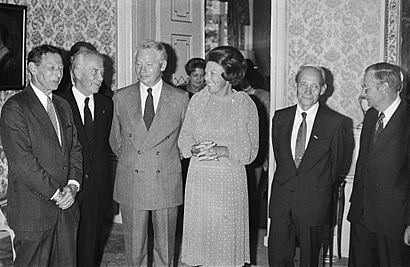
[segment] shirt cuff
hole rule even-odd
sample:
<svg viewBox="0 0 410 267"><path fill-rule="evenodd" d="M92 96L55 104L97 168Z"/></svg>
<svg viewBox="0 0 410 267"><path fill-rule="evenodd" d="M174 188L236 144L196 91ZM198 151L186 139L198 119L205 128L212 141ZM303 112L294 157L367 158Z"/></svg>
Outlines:
<svg viewBox="0 0 410 267"><path fill-rule="evenodd" d="M78 181L74 180L68 180L68 184L67 182L68 186L69 184L73 184L73 185L77 186L77 192L81 191L80 190L80 185Z"/></svg>

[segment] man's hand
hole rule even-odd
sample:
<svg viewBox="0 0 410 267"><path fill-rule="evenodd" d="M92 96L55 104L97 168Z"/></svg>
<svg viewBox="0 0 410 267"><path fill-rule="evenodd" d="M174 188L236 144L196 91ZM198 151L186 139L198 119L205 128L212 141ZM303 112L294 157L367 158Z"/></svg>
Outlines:
<svg viewBox="0 0 410 267"><path fill-rule="evenodd" d="M69 208L74 203L75 199L78 189L76 185L72 184L68 184L68 185L64 187L62 192L60 193L61 199L59 196L57 199L56 203L60 208L64 210Z"/></svg>
<svg viewBox="0 0 410 267"><path fill-rule="evenodd" d="M404 243L408 246L410 246L410 226L407 226L404 232Z"/></svg>

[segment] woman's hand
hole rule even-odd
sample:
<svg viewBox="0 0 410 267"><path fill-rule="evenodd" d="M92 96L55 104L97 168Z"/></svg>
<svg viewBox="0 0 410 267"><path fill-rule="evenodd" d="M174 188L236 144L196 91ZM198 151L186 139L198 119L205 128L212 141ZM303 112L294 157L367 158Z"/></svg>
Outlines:
<svg viewBox="0 0 410 267"><path fill-rule="evenodd" d="M210 141L203 141L198 144L194 144L191 149L191 151L192 155L196 157L200 157L207 153L210 148L217 145L214 142Z"/></svg>
<svg viewBox="0 0 410 267"><path fill-rule="evenodd" d="M228 157L229 155L229 151L227 147L225 146L218 146L214 145L216 146L210 147L207 151L207 152L200 156L198 156L198 157L200 161L204 160L208 161L215 160L219 161L219 158L224 157Z"/></svg>

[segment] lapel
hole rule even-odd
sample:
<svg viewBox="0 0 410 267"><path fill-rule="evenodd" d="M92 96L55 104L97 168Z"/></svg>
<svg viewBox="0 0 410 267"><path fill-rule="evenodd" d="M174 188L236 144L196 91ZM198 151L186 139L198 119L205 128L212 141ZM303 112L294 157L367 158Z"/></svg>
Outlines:
<svg viewBox="0 0 410 267"><path fill-rule="evenodd" d="M135 133L132 140L136 148L140 149L142 141L146 139L148 132L146 128L145 123L142 116L141 101L140 84L139 82L129 90L129 94L128 101L126 109L128 110L129 122L125 121L124 123L128 123L131 128L131 132ZM155 117L154 120L155 122ZM152 129L152 124L151 127Z"/></svg>
<svg viewBox="0 0 410 267"><path fill-rule="evenodd" d="M77 131L79 140L85 151L86 149L87 154L89 154L90 150L86 136L84 127L80 113L79 108L72 92L71 88L64 94L64 98L70 103L72 110L73 116Z"/></svg>
<svg viewBox="0 0 410 267"><path fill-rule="evenodd" d="M163 82L163 86L159 100L155 116L144 142L143 147L147 148L151 147L156 144L158 138L164 138L160 134L162 129L162 125L167 121L169 116L171 113L171 108L170 104L172 99L172 92L170 86ZM142 120L143 125L145 130L146 129L144 121Z"/></svg>
<svg viewBox="0 0 410 267"><path fill-rule="evenodd" d="M285 118L285 122L283 134L285 135L286 141L284 143L286 147L286 151L288 151L289 158L294 162L294 159L292 155L291 141L292 131L296 110L296 105L292 107L291 108L289 112L287 118ZM294 167L296 168L296 166L294 163Z"/></svg>
<svg viewBox="0 0 410 267"><path fill-rule="evenodd" d="M387 141L392 139L394 135L399 134L401 132L397 129L404 129L405 127L406 116L406 104L404 100L402 99L398 107L383 130L380 134L376 142L371 150L371 153L377 152L380 149L384 147L384 145ZM372 133L375 132L374 131L377 120L378 113L377 111L374 123L372 123L373 127ZM373 134L372 134L370 140L373 138Z"/></svg>
<svg viewBox="0 0 410 267"><path fill-rule="evenodd" d="M313 125L310 137L309 138L308 144L301 162L299 166L299 170L303 169L304 166L310 166L309 162L313 160L316 160L314 156L312 156L316 154L315 152L318 147L317 144L318 140L326 136L327 127L326 124L328 123L326 120L327 109L320 104L313 124Z"/></svg>
<svg viewBox="0 0 410 267"><path fill-rule="evenodd" d="M30 109L34 115L37 118L41 128L44 130L44 135L50 137L55 146L60 148L65 145L65 141L63 136L63 124L61 121L62 119L60 114L62 113L60 109L60 105L56 103L59 101L54 101L56 111L60 126L60 130L62 137L62 142L61 147L58 138L51 121L44 107L34 92L34 91L30 85L26 89L27 94L31 99L30 103L32 104Z"/></svg>

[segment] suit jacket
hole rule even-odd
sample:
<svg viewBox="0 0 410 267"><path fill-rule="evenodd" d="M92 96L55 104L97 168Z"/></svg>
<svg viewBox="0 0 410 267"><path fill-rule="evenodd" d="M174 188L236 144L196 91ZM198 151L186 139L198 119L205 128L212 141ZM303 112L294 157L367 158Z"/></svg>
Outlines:
<svg viewBox="0 0 410 267"><path fill-rule="evenodd" d="M182 181L180 157L180 152L177 145L177 141L189 99L188 94L182 90L172 87L164 82L155 116L148 132L143 119L141 107L140 84L136 83L115 92L113 97L114 103L114 113L110 139L111 146L118 159L114 192L114 199L123 205L144 210L151 210L177 206L182 204Z"/></svg>
<svg viewBox="0 0 410 267"><path fill-rule="evenodd" d="M377 141L371 149L371 143L378 115L378 111L372 108L367 111L365 116L360 139L360 148L356 168L353 189L351 197L351 206L348 216L348 220L353 223L357 223L363 211L368 229L373 232L383 234L403 234L405 225L410 225L410 215L409 211L410 205L410 110L408 105L403 98L401 103L379 136Z"/></svg>
<svg viewBox="0 0 410 267"><path fill-rule="evenodd" d="M2 109L0 121L1 140L8 162L9 171L8 178L8 221L12 229L19 231L43 231L55 226L60 211L67 215L72 214L78 219L78 207L76 202L68 209L63 211L50 199L58 189L64 187L69 179L78 181L81 185L82 175L82 163L81 146L77 139L77 133L70 106L64 99L54 95L53 100L60 126L62 144L61 147L50 119L46 111L30 85L21 92L11 97L4 105Z"/></svg>
<svg viewBox="0 0 410 267"><path fill-rule="evenodd" d="M292 213L298 216L305 222L311 226L318 226L328 224L331 219L331 203L332 195L344 158L345 128L344 117L325 106L319 105L318 111L313 126L310 138L302 160L297 169L291 151L291 137L293 124L296 111L296 106L294 106L277 111L274 116L272 124L272 140L275 159L277 164L272 185L270 204L270 219L275 220L281 218L290 207L292 209Z"/></svg>
<svg viewBox="0 0 410 267"><path fill-rule="evenodd" d="M73 94L71 88L59 94L68 101L73 111L74 122L77 129L79 141L83 148L83 183L80 191L78 195L78 199L81 204L85 194L89 194L96 198L109 202L112 197L113 177L113 160L114 156L109 144L109 136L111 127L113 110L113 103L111 99L99 93L94 94L94 129L93 142L89 143L86 137L85 129L83 123L80 112Z"/></svg>

